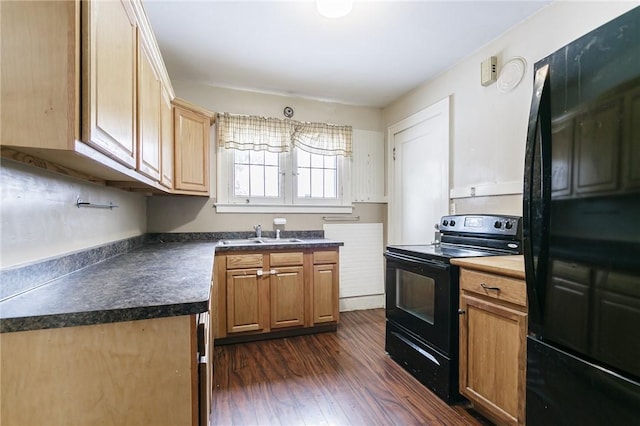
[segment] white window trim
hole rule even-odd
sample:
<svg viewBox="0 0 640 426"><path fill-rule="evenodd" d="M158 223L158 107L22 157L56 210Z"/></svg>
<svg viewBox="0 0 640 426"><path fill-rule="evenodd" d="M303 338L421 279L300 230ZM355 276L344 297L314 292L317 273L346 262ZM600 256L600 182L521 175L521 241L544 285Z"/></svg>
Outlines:
<svg viewBox="0 0 640 426"><path fill-rule="evenodd" d="M353 212L353 205L343 206L331 206L309 205L277 205L255 204L241 205L243 204L230 204L214 203L217 213L303 213L326 214L334 214L345 213L349 214Z"/></svg>
<svg viewBox="0 0 640 426"><path fill-rule="evenodd" d="M338 178L339 186L338 190L340 195L334 202L328 200L310 199L295 197L295 186L291 175L293 168L291 153L282 153L280 173L284 173L281 183L282 198L275 199L271 202L261 197L259 201L250 197L233 197L232 193L233 175L233 149L218 148L216 157L217 169L217 201L214 205L217 213L240 213L244 212L263 213L353 213L353 207L351 195L351 157L339 157Z"/></svg>

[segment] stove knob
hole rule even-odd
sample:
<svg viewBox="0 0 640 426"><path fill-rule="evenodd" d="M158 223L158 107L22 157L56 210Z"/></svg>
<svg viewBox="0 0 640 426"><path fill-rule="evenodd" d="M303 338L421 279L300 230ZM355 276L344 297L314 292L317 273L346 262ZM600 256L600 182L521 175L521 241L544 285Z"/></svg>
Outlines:
<svg viewBox="0 0 640 426"><path fill-rule="evenodd" d="M494 226L495 228L500 229L502 227L502 223L499 221L495 221Z"/></svg>
<svg viewBox="0 0 640 426"><path fill-rule="evenodd" d="M442 223L443 226L447 226L449 224L448 220L444 220Z"/></svg>
<svg viewBox="0 0 640 426"><path fill-rule="evenodd" d="M450 223L451 226L455 226L455 220L451 220Z"/></svg>
<svg viewBox="0 0 640 426"><path fill-rule="evenodd" d="M505 227L507 229L511 229L513 226L514 225L510 222L506 222Z"/></svg>

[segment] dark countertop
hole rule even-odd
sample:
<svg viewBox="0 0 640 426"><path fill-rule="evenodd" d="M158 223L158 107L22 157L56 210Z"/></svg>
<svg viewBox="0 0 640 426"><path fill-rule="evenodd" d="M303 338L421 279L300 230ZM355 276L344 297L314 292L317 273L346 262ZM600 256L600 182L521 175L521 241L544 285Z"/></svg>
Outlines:
<svg viewBox="0 0 640 426"><path fill-rule="evenodd" d="M197 241L150 244L136 250L107 259L46 283L38 287L0 302L0 332L10 332L114 322L194 314L208 311L214 256L216 248L216 242Z"/></svg>

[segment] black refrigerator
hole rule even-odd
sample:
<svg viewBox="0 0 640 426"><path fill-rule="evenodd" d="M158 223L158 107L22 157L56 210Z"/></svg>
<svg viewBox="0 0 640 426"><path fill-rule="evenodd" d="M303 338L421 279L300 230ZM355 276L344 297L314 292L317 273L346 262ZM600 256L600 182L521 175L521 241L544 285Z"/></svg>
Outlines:
<svg viewBox="0 0 640 426"><path fill-rule="evenodd" d="M534 89L529 120L524 175L523 235L529 315L527 354L526 420L528 425L640 425L640 6L624 14L578 39L535 64Z"/></svg>

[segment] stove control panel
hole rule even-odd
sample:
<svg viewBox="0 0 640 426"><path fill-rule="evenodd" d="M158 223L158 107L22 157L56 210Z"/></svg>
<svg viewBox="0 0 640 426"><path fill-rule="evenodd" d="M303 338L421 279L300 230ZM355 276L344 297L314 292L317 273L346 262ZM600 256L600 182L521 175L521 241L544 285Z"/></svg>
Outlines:
<svg viewBox="0 0 640 426"><path fill-rule="evenodd" d="M483 214L481 215L451 215L442 217L439 226L440 232L444 233L504 235L519 238L521 234L522 221L521 217L517 216L487 215Z"/></svg>

